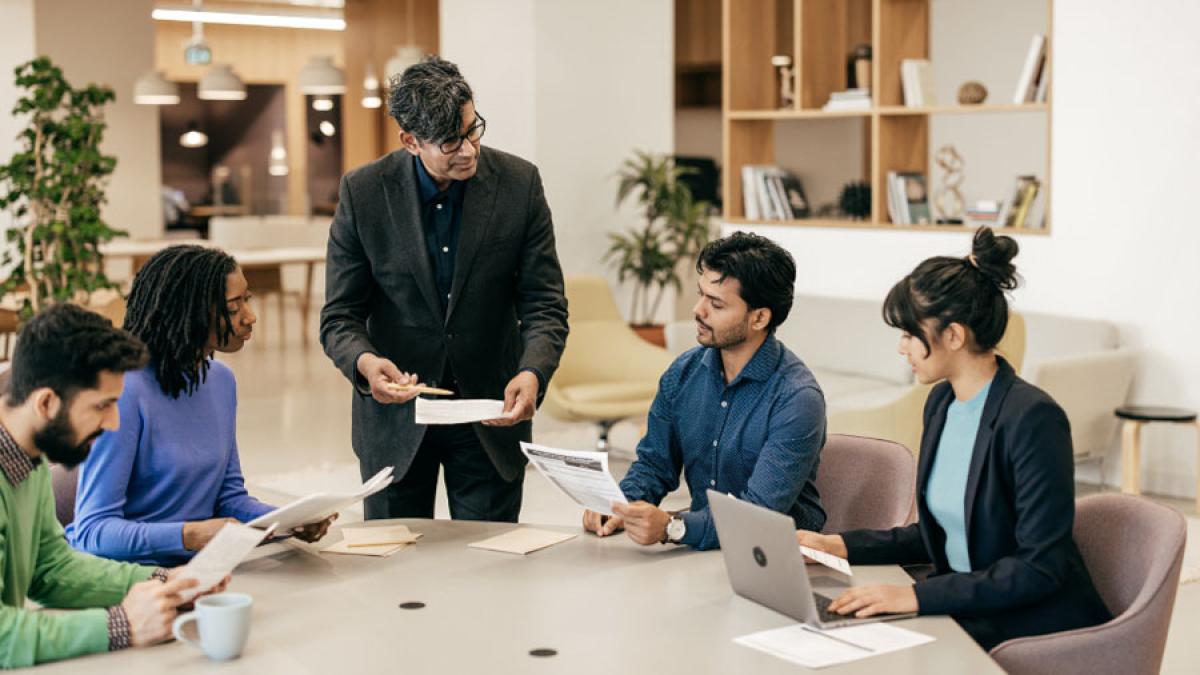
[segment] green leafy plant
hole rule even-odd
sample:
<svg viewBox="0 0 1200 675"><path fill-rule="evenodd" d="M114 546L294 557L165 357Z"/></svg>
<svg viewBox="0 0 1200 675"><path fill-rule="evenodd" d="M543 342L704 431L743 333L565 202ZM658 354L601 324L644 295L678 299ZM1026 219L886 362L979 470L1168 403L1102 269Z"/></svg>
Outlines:
<svg viewBox="0 0 1200 675"><path fill-rule="evenodd" d="M708 215L712 206L706 201L694 199L690 189L679 178L693 170L676 166L670 157L635 150L635 157L624 162L618 174L619 182L616 200L618 206L633 197L644 215L644 223L625 232L608 234L611 244L603 259L616 268L620 282L633 281L635 285L629 318L632 324L640 326L650 325L668 287L681 291L682 283L679 274L680 261L694 258L708 241L710 228Z"/></svg>
<svg viewBox="0 0 1200 675"><path fill-rule="evenodd" d="M0 169L0 208L11 210L15 226L7 232L8 243L2 260L6 267L14 265L10 277L0 285L2 292L20 291L25 296L21 314L26 318L46 304L61 301L85 302L93 291L117 288L103 275L99 245L125 233L111 228L100 218L107 182L115 167L116 159L101 152L100 145L106 125L102 107L115 99L112 89L93 85L80 89L71 88L60 68L42 56L15 68L16 86L24 92L11 112L17 117L28 117L28 126L17 136L22 146Z"/></svg>

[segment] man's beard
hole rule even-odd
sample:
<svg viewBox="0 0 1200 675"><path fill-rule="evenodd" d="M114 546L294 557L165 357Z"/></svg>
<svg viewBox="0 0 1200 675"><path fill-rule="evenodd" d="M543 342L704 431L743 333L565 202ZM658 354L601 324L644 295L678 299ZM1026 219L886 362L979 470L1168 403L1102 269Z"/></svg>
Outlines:
<svg viewBox="0 0 1200 675"><path fill-rule="evenodd" d="M80 443L76 443L77 433L69 422L68 406L63 405L58 414L40 430L34 432L33 439L35 447L50 461L62 465L67 468L74 468L83 462L90 452L93 441L103 432L101 428L86 438Z"/></svg>
<svg viewBox="0 0 1200 675"><path fill-rule="evenodd" d="M744 323L735 325L723 333L719 333L709 325L702 322L698 317L694 317L695 321L708 329L707 338L700 334L697 338L699 343L704 346L720 349L730 349L739 345L746 341L748 336L748 321Z"/></svg>

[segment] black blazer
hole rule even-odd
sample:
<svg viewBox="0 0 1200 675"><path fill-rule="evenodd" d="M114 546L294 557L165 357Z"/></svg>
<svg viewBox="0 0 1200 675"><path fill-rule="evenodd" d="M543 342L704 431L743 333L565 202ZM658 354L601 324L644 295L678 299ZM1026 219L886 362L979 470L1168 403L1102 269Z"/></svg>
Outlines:
<svg viewBox="0 0 1200 675"><path fill-rule="evenodd" d="M382 405L373 400L355 366L359 356L366 351L391 359L401 371L417 373L423 383L439 381L449 360L463 398L502 398L506 383L523 368L535 368L549 382L557 368L567 335L567 307L550 212L538 171L530 162L488 147L481 148L476 175L467 181L449 306L443 311L425 244L416 172L411 155L399 150L344 175L328 244L326 302L321 313L321 340L326 353L355 387L352 409L352 443L365 475L394 464L397 477L406 474L426 429L414 423L414 405ZM484 448L502 477L510 481L522 473L525 462L517 441L530 439L531 425L527 422L509 427L474 426Z"/></svg>
<svg viewBox="0 0 1200 675"><path fill-rule="evenodd" d="M998 368L982 414L966 484L965 505L966 533L972 572L955 574L946 560L944 532L929 512L925 492L950 403L955 395L948 381L933 387L926 404L917 482L918 524L881 531L860 530L842 534L853 564L933 564L934 574L914 584L921 614L952 614L986 648L1015 637L1050 633L1102 623L1112 617L1096 591L1072 535L1074 515L1074 465L1069 423L1062 409L1046 393L1020 379L1005 360L997 356Z"/></svg>

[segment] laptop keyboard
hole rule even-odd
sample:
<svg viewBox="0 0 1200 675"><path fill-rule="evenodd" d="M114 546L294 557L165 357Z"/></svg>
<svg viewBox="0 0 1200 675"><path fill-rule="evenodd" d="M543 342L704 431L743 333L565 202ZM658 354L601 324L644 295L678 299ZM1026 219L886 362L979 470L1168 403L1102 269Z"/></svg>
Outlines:
<svg viewBox="0 0 1200 675"><path fill-rule="evenodd" d="M814 602L818 611L819 620L823 623L832 623L846 620L853 617L830 612L828 608L832 602L832 599L817 593L813 593Z"/></svg>

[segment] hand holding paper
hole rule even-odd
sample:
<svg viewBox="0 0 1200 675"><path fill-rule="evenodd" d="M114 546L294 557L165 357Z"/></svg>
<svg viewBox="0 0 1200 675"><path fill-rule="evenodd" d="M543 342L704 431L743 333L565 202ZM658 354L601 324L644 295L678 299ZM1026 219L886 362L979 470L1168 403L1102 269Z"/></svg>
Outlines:
<svg viewBox="0 0 1200 675"><path fill-rule="evenodd" d="M593 512L613 516L612 502L627 504L627 500L609 471L607 454L600 452L564 450L522 442L522 451L543 476L579 505Z"/></svg>

